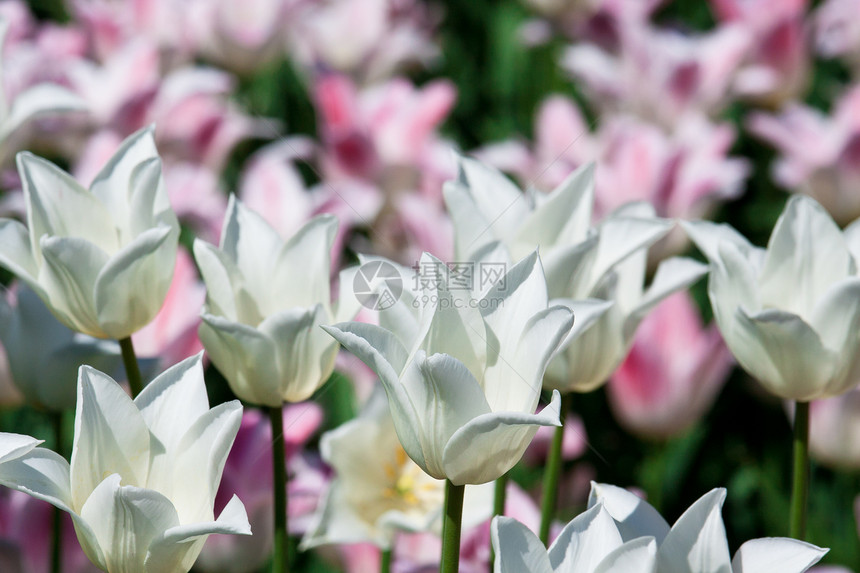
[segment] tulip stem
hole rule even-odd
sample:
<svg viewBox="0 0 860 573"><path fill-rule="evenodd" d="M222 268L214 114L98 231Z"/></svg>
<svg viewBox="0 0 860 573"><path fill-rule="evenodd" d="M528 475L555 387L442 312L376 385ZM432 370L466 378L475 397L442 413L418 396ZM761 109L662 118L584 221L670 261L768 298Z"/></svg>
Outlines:
<svg viewBox="0 0 860 573"><path fill-rule="evenodd" d="M562 461L562 450L565 418L567 412L570 408L572 397L572 393L566 393L561 398L560 419L561 425L555 431L544 474L544 478L539 538L544 545L548 545L549 539L550 525L555 514L557 502L558 485L560 477Z"/></svg>
<svg viewBox="0 0 860 573"><path fill-rule="evenodd" d="M444 517L442 535L442 549L440 573L457 573L459 569L461 525L465 485L454 485L450 480L446 480L445 493Z"/></svg>
<svg viewBox="0 0 860 573"><path fill-rule="evenodd" d="M142 377L131 337L130 336L119 340L123 361L125 368L131 394L133 398L137 397L143 389Z"/></svg>
<svg viewBox="0 0 860 573"><path fill-rule="evenodd" d="M61 573L62 569L62 510L56 507L52 507L52 534L51 557L51 573ZM55 450L58 454L63 455L64 445L63 418L62 411L51 413L51 419L54 438L54 446Z"/></svg>
<svg viewBox="0 0 860 573"><path fill-rule="evenodd" d="M287 573L288 567L287 493L286 460L284 442L283 419L282 407L270 407L269 411L272 433L272 444L274 477L273 481L274 493L274 540L273 573Z"/></svg>
<svg viewBox="0 0 860 573"><path fill-rule="evenodd" d="M494 494L493 517L505 514L506 491L508 480L508 474L505 473L497 479L495 483ZM491 540L490 545L490 550L489 569L490 573L494 570L495 554L495 550Z"/></svg>
<svg viewBox="0 0 860 573"><path fill-rule="evenodd" d="M392 549L391 548L382 550L381 554L380 569L380 573L390 573L392 560Z"/></svg>
<svg viewBox="0 0 860 573"><path fill-rule="evenodd" d="M808 451L809 431L809 402L796 402L793 435L793 479L790 518L790 537L803 541L806 533L806 525L807 503L809 487L809 455Z"/></svg>

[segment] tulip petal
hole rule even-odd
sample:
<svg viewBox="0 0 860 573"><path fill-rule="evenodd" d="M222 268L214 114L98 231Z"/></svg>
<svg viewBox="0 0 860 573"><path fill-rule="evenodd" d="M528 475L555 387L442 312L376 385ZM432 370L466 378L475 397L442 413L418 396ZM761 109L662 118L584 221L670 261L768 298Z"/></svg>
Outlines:
<svg viewBox="0 0 860 573"><path fill-rule="evenodd" d="M762 308L757 283L758 279L755 268L739 249L730 243L726 243L716 248L717 258L711 265L708 288L709 296L714 313L716 321L725 337L729 337L733 328L734 316L737 308L744 308L751 312L755 312ZM731 344L731 339L726 341Z"/></svg>
<svg viewBox="0 0 860 573"><path fill-rule="evenodd" d="M583 241L571 246L561 246L553 249L549 252L540 254L545 273L548 293L551 298L558 297L588 298L593 285L583 279L589 274L591 265L596 253L599 237L596 232L591 232Z"/></svg>
<svg viewBox="0 0 860 573"><path fill-rule="evenodd" d="M283 402L279 387L280 376L278 371L277 360L278 351L270 338L253 327L227 320L221 317L203 313L198 335L213 363L227 380L233 392L242 399L252 403L275 407L281 406Z"/></svg>
<svg viewBox="0 0 860 573"><path fill-rule="evenodd" d="M732 573L802 573L820 560L829 551L808 543L788 538L762 538L748 541L743 544L735 554L732 560Z"/></svg>
<svg viewBox="0 0 860 573"><path fill-rule="evenodd" d="M131 218L125 227L130 234L126 242L139 235L148 229L160 225L164 225L178 229L179 223L167 197L162 171L162 163L160 158L152 157L135 166L131 173L130 190L130 202L129 213Z"/></svg>
<svg viewBox="0 0 860 573"><path fill-rule="evenodd" d="M732 573L725 530L720 512L727 492L720 487L704 495L685 511L660 545L658 553L659 571L669 573L685 573L692 570L702 573Z"/></svg>
<svg viewBox="0 0 860 573"><path fill-rule="evenodd" d="M521 573L525 571L532 573L553 573L546 550L535 534L524 525L512 518L503 516L496 516L491 523L491 534L493 547L496 553L494 573Z"/></svg>
<svg viewBox="0 0 860 573"><path fill-rule="evenodd" d="M154 126L148 126L139 130L124 140L113 155L95 177L90 187L91 193L105 205L117 223L123 222L122 227L129 228L128 222L140 214L131 212L132 198L132 174L139 165L151 159L159 158L154 139ZM147 212L159 212L170 209L166 193L160 195L160 204L153 205Z"/></svg>
<svg viewBox="0 0 860 573"><path fill-rule="evenodd" d="M134 402L151 434L164 449L166 456L172 460L177 458L181 451L178 445L183 436L194 423L209 411L209 404L203 377L202 352L171 367L145 386Z"/></svg>
<svg viewBox="0 0 860 573"><path fill-rule="evenodd" d="M333 370L338 345L318 326L328 321L328 316L322 305L318 304L311 308L294 308L290 310L277 312L264 320L257 329L271 339L278 350L276 357L279 374L279 391L282 401L299 402L308 399L328 378Z"/></svg>
<svg viewBox="0 0 860 573"><path fill-rule="evenodd" d="M828 386L822 389L818 398L824 398L841 394L855 385L860 374L860 278L853 278L833 285L818 302L813 312L811 326L819 335L824 346L838 357L836 363L841 366L841 371L830 379Z"/></svg>
<svg viewBox="0 0 860 573"><path fill-rule="evenodd" d="M457 430L451 437L443 453L444 475L456 485L485 483L498 478L517 463L536 432L539 426L559 426L560 395L554 390L552 402L536 415L520 412L492 412L478 416Z"/></svg>
<svg viewBox="0 0 860 573"><path fill-rule="evenodd" d="M740 364L770 391L783 398L805 401L817 398L832 376L833 369L836 364L834 353L824 347L817 333L798 316L779 310L767 310L751 316L740 307L735 314L735 327L727 339L732 340L731 349Z"/></svg>
<svg viewBox="0 0 860 573"><path fill-rule="evenodd" d="M73 451L71 461L71 484L74 507L81 508L90 494L102 481L105 475L116 473L120 475L126 484L145 484L149 469L150 451L150 434L141 413L121 387L108 376L87 366L82 366L79 372Z"/></svg>
<svg viewBox="0 0 860 573"><path fill-rule="evenodd" d="M33 86L23 91L16 96L2 124L2 131L0 131L0 140L4 140L27 121L40 115L68 111L86 110L86 104L80 97L68 90L57 85L45 83Z"/></svg>
<svg viewBox="0 0 860 573"><path fill-rule="evenodd" d="M39 266L33 255L31 248L29 234L27 228L18 221L10 219L0 219L0 244L4 245L0 252L0 264L25 281L35 290L43 292L42 288L37 281Z"/></svg>
<svg viewBox="0 0 860 573"><path fill-rule="evenodd" d="M679 222L694 243L711 263L719 263L722 258L720 250L726 245L730 245L744 258L749 260L757 270L764 257L764 250L755 247L735 229L729 225L724 223L719 224L708 221L683 221Z"/></svg>
<svg viewBox="0 0 860 573"><path fill-rule="evenodd" d="M567 524L549 548L548 553L553 571L592 571L614 550L622 545L622 539L612 518L601 504L597 504L576 517Z"/></svg>
<svg viewBox="0 0 860 573"><path fill-rule="evenodd" d="M7 462L20 457L34 449L40 444L44 442L28 435L2 432L0 435L0 464Z"/></svg>
<svg viewBox="0 0 860 573"><path fill-rule="evenodd" d="M165 484L149 484L159 491L170 493L170 498L175 500L176 510L182 523L188 523L212 521L212 502L217 492L225 463L240 426L242 415L242 405L237 399L216 406L199 417L183 436L178 446L178 454L169 457L174 462L174 467L165 469ZM205 479L195 480L184 479L182 477L195 474L208 477L208 483Z"/></svg>
<svg viewBox="0 0 860 573"><path fill-rule="evenodd" d="M426 472L427 466L419 433L421 419L398 376L405 366L408 355L394 334L380 327L364 323L348 322L330 326L321 326L345 348L360 359L378 375L385 388L398 437L409 456Z"/></svg>
<svg viewBox="0 0 860 573"><path fill-rule="evenodd" d="M657 544L653 537L643 537L628 542L610 552L594 570L594 573L655 573L657 565Z"/></svg>
<svg viewBox="0 0 860 573"><path fill-rule="evenodd" d="M589 163L575 170L538 205L528 218L523 221L516 234L516 240L521 243L539 247L548 252L550 247L558 245L567 245L579 243L585 239L591 223L591 209L594 193L594 163Z"/></svg>
<svg viewBox="0 0 860 573"><path fill-rule="evenodd" d="M172 278L175 261L178 230L163 225L146 230L113 256L100 272L94 286L96 311L101 328L111 338L121 339L129 336L151 321L162 306Z"/></svg>
<svg viewBox="0 0 860 573"><path fill-rule="evenodd" d="M195 239L193 246L194 257L200 271L201 277L206 285L206 299L210 314L223 317L229 321L251 324L260 321L259 311L255 311L255 321L246 316L239 316L236 299L239 295L239 285L234 284L234 277L239 277L239 271L234 262L224 252L212 245L199 239Z"/></svg>
<svg viewBox="0 0 860 573"><path fill-rule="evenodd" d="M33 253L39 253L40 239L44 235L85 239L110 253L119 247L114 220L105 206L92 194L83 188L75 179L52 163L28 152L17 154L17 163L28 208L28 225Z"/></svg>
<svg viewBox="0 0 860 573"><path fill-rule="evenodd" d="M788 311L809 320L816 301L820 299L830 285L856 273L856 266L841 231L827 212L811 198L801 195L794 195L790 199L771 236L759 282L763 305Z"/></svg>
<svg viewBox="0 0 860 573"><path fill-rule="evenodd" d="M0 485L21 491L33 497L48 502L62 510L73 513L73 505L70 487L69 464L62 456L44 448L35 448L13 459L8 459L0 464ZM18 449L18 453L30 445Z"/></svg>
<svg viewBox="0 0 860 573"><path fill-rule="evenodd" d="M661 544L670 530L669 525L657 511L643 499L628 490L612 485L592 482L588 503L589 508L601 502L615 521L619 532L625 542L644 536L651 536L655 538L658 544Z"/></svg>
<svg viewBox="0 0 860 573"><path fill-rule="evenodd" d="M446 207L456 230L454 241L455 245L455 255L462 260L473 260L475 253L491 244L500 238L494 233L490 222L481 211L465 185L455 181L446 181L443 186L443 190Z"/></svg>
<svg viewBox="0 0 860 573"><path fill-rule="evenodd" d="M487 360L488 344L484 323L479 310L466 299L467 293L449 290L442 286L436 292L435 309L425 317L431 320L423 335L418 339L421 343L421 349L429 354L444 354L455 355L476 377L481 376Z"/></svg>
<svg viewBox="0 0 860 573"><path fill-rule="evenodd" d="M270 280L274 282L278 298L289 302L290 306L311 308L319 303L328 304L330 299L330 253L338 227L338 220L333 215L326 214L315 217L309 221L280 248ZM279 309L284 307L282 301ZM296 272L301 268L300 275Z"/></svg>
<svg viewBox="0 0 860 573"><path fill-rule="evenodd" d="M419 419L422 441L422 450L429 474L437 480L447 477L443 454L452 435L475 418L491 412L483 391L475 377L462 362L446 354L435 354L428 357L420 349L402 375L402 385L415 411L423 413ZM395 417L394 422L399 435L399 420Z"/></svg>
<svg viewBox="0 0 860 573"><path fill-rule="evenodd" d="M577 300L561 298L549 301L550 306L563 306L571 310L573 314L574 320L572 327L560 345L563 349L585 332L601 318L615 304L614 301L598 299L583 299Z"/></svg>
<svg viewBox="0 0 860 573"><path fill-rule="evenodd" d="M107 337L99 324L95 307L94 294L98 275L108 261L108 255L87 240L76 238L66 238L43 236L41 242L41 248L45 263L40 270L39 281L50 297L49 306L60 321L73 330L101 338Z"/></svg>

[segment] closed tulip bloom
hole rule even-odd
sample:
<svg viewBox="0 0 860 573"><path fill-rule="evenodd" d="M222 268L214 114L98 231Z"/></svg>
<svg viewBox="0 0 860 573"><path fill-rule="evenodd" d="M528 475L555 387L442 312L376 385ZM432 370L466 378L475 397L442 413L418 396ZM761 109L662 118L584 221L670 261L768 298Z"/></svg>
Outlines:
<svg viewBox="0 0 860 573"><path fill-rule="evenodd" d="M221 236L220 248L197 239L193 251L208 291L199 336L212 361L225 377L236 395L251 403L279 408L284 402L298 402L306 399L327 380L333 370L338 347L318 326L352 318L359 307L353 295L350 304L331 305L330 296L330 252L337 228L337 220L331 215L314 217L286 242L262 217L231 196ZM353 281L346 270L340 280L341 289L351 288Z"/></svg>
<svg viewBox="0 0 860 573"><path fill-rule="evenodd" d="M704 495L686 510L671 527L650 504L629 491L612 485L593 483L589 502L590 512L599 507L604 508L613 519L623 541L628 542L648 535L657 542L657 571L679 573L802 573L819 561L828 550L805 542L789 538L763 538L746 541L731 557L721 512L726 495L726 489L717 488Z"/></svg>
<svg viewBox="0 0 860 573"><path fill-rule="evenodd" d="M711 262L709 295L717 323L729 348L741 366L770 392L782 398L804 402L838 395L855 386L860 374L860 279L857 275L857 264L849 249L845 236L822 207L811 198L795 195L790 199L773 232L766 250L753 246L731 227L702 221L686 225L689 235Z"/></svg>
<svg viewBox="0 0 860 573"><path fill-rule="evenodd" d="M420 322L417 340L408 350L395 333L378 326L359 323L346 323L324 328L379 375L388 396L395 428L406 453L429 475L438 479L449 479L454 485L481 484L498 478L518 462L539 426L559 425L559 395L555 391L551 405L535 415L545 366L573 324L573 313L561 306L547 307L546 282L536 252L510 269L482 300L461 300L459 293L440 284L430 286L436 289ZM433 260L425 255L422 266Z"/></svg>
<svg viewBox="0 0 860 573"><path fill-rule="evenodd" d="M179 233L179 225L169 203L162 180L161 165L154 143L152 128L146 128L129 137L96 177L88 191L52 163L26 152L20 153L17 158L27 209L27 226L13 220L0 219L0 263L16 274L37 293L60 321L71 329L96 337L123 339L146 325L159 311L171 281Z"/></svg>
<svg viewBox="0 0 860 573"><path fill-rule="evenodd" d="M212 509L224 464L240 424L242 408L237 400L209 409L200 354L167 370L147 385L134 401L108 376L87 366L80 368L75 430L71 463L52 451L37 447L39 440L15 434L0 434L0 483L46 501L71 514L81 546L91 561L108 573L188 572L210 533L251 534L242 502L234 496L216 520Z"/></svg>

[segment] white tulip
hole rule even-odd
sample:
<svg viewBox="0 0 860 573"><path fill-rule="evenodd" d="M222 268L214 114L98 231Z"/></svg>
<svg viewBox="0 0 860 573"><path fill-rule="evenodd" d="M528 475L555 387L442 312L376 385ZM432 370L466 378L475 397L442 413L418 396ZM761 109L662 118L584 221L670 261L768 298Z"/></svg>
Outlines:
<svg viewBox="0 0 860 573"><path fill-rule="evenodd" d="M500 516L494 518L491 528L492 543L496 553L494 573L656 573L657 544L653 537L645 536L630 540L623 540L612 518L599 503L570 521L547 550L535 534L522 524L511 518Z"/></svg>
<svg viewBox="0 0 860 573"><path fill-rule="evenodd" d="M559 425L559 395L555 392L550 406L535 415L544 368L573 323L572 313L564 307L547 307L546 282L536 252L513 267L481 300L467 299L468 293L458 293L440 282L428 303L431 309L423 314L414 345L408 349L395 333L378 326L359 323L346 323L324 328L379 375L387 393L397 435L407 453L430 477L449 480L455 485L487 483L499 477L517 463L539 426ZM432 260L426 254L421 263Z"/></svg>
<svg viewBox="0 0 860 573"><path fill-rule="evenodd" d="M687 509L671 528L653 507L630 491L611 485L593 483L588 507L604 507L613 518L624 542L648 535L654 537L658 545L657 556L657 570L666 573L802 573L819 561L828 550L800 541L788 538L764 538L746 541L731 559L721 510L727 491L721 488L715 489L703 496Z"/></svg>
<svg viewBox="0 0 860 573"><path fill-rule="evenodd" d="M224 464L241 422L242 407L237 400L209 409L200 354L172 367L147 385L134 401L107 375L85 366L80 369L73 450L70 464L53 451L37 447L38 440L14 434L0 434L0 483L50 503L71 514L80 544L92 562L109 573L143 573L188 572L209 533L251 534L243 503L234 495L216 520L212 509Z"/></svg>
<svg viewBox="0 0 860 573"><path fill-rule="evenodd" d="M334 469L336 475L302 542L304 549L323 544L371 542L383 549L391 548L397 531L421 532L432 531L440 535L445 482L431 477L409 458L398 440L385 395L380 391L372 395L360 416L323 435L319 446L324 460ZM464 504L463 527L467 529L489 519L493 501L493 484L467 487Z"/></svg>
<svg viewBox="0 0 860 573"><path fill-rule="evenodd" d="M729 226L704 221L686 224L688 234L710 261L709 295L716 321L729 348L742 367L769 391L780 397L804 402L839 395L855 386L860 375L860 279L857 275L857 263L851 253L845 237L828 213L811 198L797 194L791 198L775 227L766 250L755 247Z"/></svg>
<svg viewBox="0 0 860 573"><path fill-rule="evenodd" d="M647 266L647 249L670 231L674 223L656 217L653 207L645 203L631 203L618 209L597 225L592 226L592 210L594 199L594 165L586 165L577 170L548 195L531 190L524 194L502 174L473 160L460 158L458 180L446 182L445 199L455 225L457 258L464 261L484 256L494 241L500 241L513 259L539 248L545 267L551 303L567 305L577 317L576 325L562 346L566 349L548 368L545 383L547 389L587 392L603 384L629 351L637 327L648 311L670 294L687 287L707 271L703 265L686 258L670 258L659 266L655 279L647 290L643 288Z"/></svg>
<svg viewBox="0 0 860 573"><path fill-rule="evenodd" d="M283 403L304 401L325 382L333 371L338 345L318 327L323 324L352 319L358 309L358 303L352 294L340 297L340 303L333 307L330 301L330 253L337 228L337 219L329 214L313 218L286 242L262 217L231 196L226 214L219 248L197 239L194 244L194 253L207 289L207 299L199 332L200 339L214 363L225 377L236 395L251 403L279 408ZM340 281L341 293L352 287L351 270L343 271Z"/></svg>
<svg viewBox="0 0 860 573"><path fill-rule="evenodd" d="M123 339L146 325L159 311L171 282L179 234L178 221L170 206L164 186L152 128L146 128L128 137L96 177L88 191L66 173L51 163L27 152L18 153L17 160L27 207L27 227L14 220L0 219L0 263L24 280L43 300L62 323L72 329L95 337Z"/></svg>

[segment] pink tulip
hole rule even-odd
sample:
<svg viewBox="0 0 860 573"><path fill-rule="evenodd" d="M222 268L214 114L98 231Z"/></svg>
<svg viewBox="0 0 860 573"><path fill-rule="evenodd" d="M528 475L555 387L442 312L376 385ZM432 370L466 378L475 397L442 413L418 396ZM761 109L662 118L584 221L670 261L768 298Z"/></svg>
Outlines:
<svg viewBox="0 0 860 573"><path fill-rule="evenodd" d="M0 491L0 571L7 573L47 573L51 570L52 526L55 510L50 504L14 490L3 488ZM62 521L62 570L66 573L96 573L100 570L92 564L82 550L75 534L69 514L59 511Z"/></svg>
<svg viewBox="0 0 860 573"><path fill-rule="evenodd" d="M741 95L751 97L772 105L780 103L801 95L806 87L810 64L804 18L808 0L711 0L712 8L721 22L740 26L749 36L752 43L746 55L746 61L735 82L735 90Z"/></svg>
<svg viewBox="0 0 860 573"><path fill-rule="evenodd" d="M817 52L826 57L843 57L850 63L855 70L860 62L860 5L854 0L829 0L822 3L817 9L814 15L814 34Z"/></svg>
<svg viewBox="0 0 860 573"><path fill-rule="evenodd" d="M335 0L330 2L309 2L299 5L291 21L290 40L291 54L309 69L325 68L344 73L363 83L383 81L409 64L427 64L438 56L439 51L430 37L436 20L424 4L415 0Z"/></svg>
<svg viewBox="0 0 860 573"><path fill-rule="evenodd" d="M860 468L860 386L838 397L813 401L810 405L810 428L809 443L811 456L824 465L839 468Z"/></svg>
<svg viewBox="0 0 860 573"><path fill-rule="evenodd" d="M158 358L161 369L165 369L203 350L197 332L200 321L200 314L205 298L205 287L198 277L196 269L190 255L183 247L177 253L173 279L161 309L151 323L131 336L138 356Z"/></svg>
<svg viewBox="0 0 860 573"><path fill-rule="evenodd" d="M267 416L257 410L245 410L238 435L227 460L215 503L216 514L234 494L239 496L246 508L253 535L246 537L213 534L206 543L196 564L197 568L208 573L249 573L256 570L267 560L272 549L273 528L271 426ZM322 420L322 410L313 402L287 405L283 410L285 450L288 471L290 475L288 485L288 507L290 531L294 535L303 533L306 520L316 509L316 504L329 478L320 464L302 452L304 445L317 430Z"/></svg>
<svg viewBox="0 0 860 573"><path fill-rule="evenodd" d="M646 437L664 439L680 433L695 423L713 403L731 368L732 360L715 325L703 328L700 316L691 298L685 291L671 296L658 305L644 320L638 329L633 346L627 358L611 378L608 386L611 407L618 421L632 432Z"/></svg>
<svg viewBox="0 0 860 573"><path fill-rule="evenodd" d="M747 127L754 134L770 143L780 151L780 156L771 169L775 181L789 190L809 194L825 207L840 224L846 224L860 216L860 196L855 192L860 180L860 86L854 85L840 97L829 116L817 110L798 103L790 103L778 114L755 113L748 118Z"/></svg>

